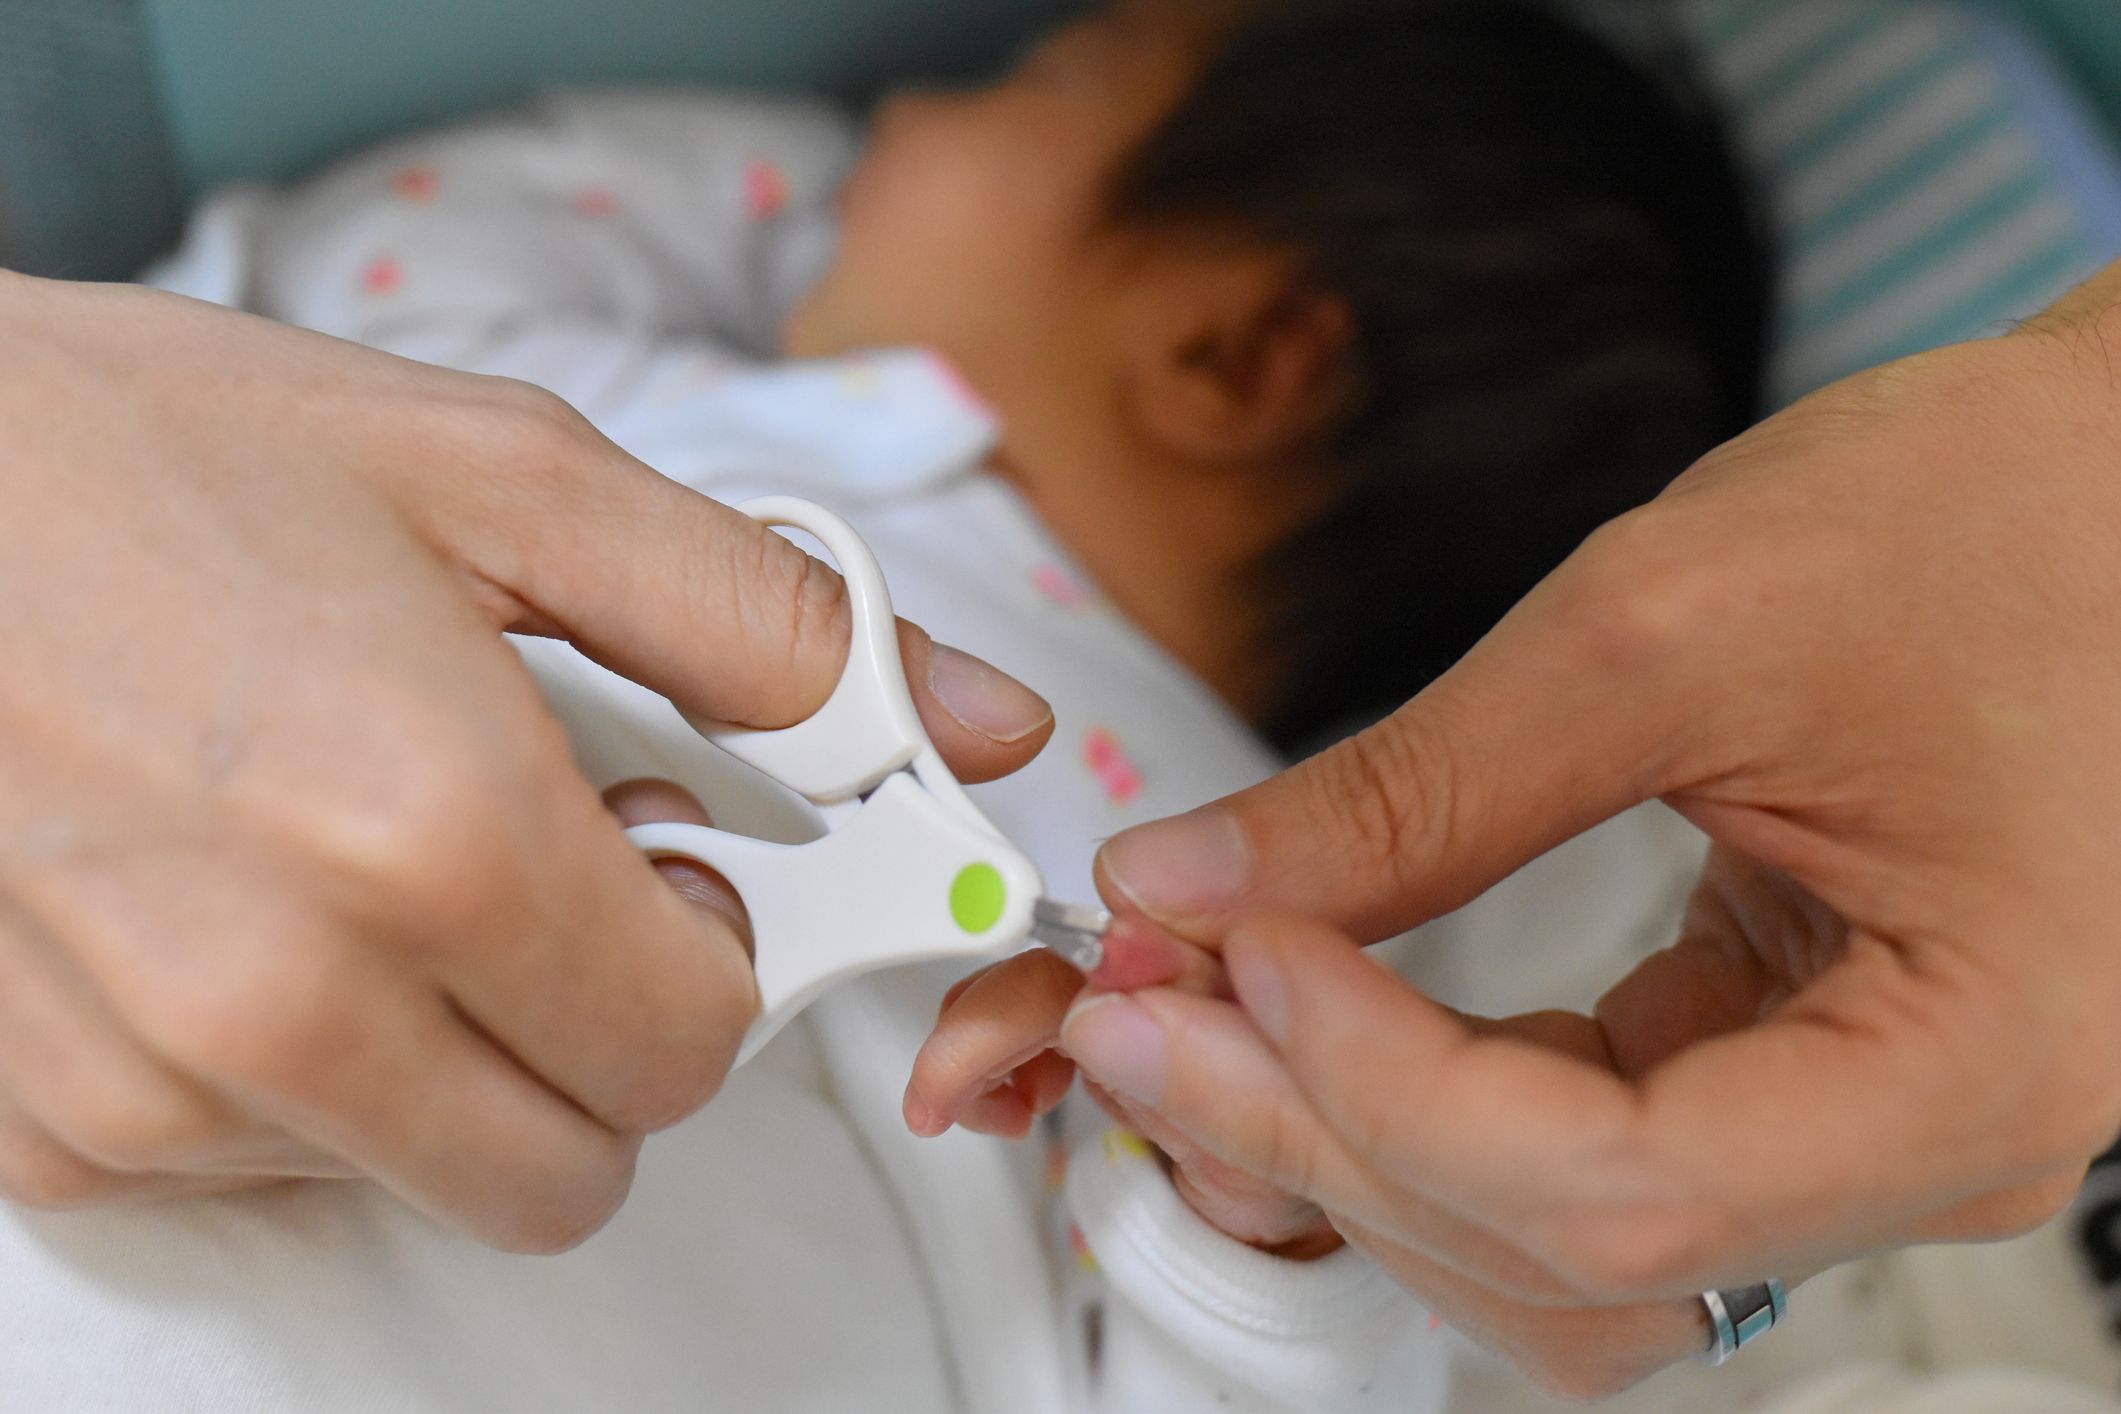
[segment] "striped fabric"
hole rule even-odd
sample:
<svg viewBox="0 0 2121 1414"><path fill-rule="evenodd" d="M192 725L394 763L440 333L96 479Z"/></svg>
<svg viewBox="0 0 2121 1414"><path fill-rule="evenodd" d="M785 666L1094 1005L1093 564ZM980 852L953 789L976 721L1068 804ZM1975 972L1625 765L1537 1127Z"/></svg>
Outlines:
<svg viewBox="0 0 2121 1414"><path fill-rule="evenodd" d="M1738 141L1759 171L1773 209L1785 260L1779 337L1771 390L1779 402L1893 357L2006 329L2121 252L2121 173L2095 123L2074 105L2065 82L2023 37L1968 8L1919 0L1694 0L1690 14L1712 77L1730 105Z"/></svg>

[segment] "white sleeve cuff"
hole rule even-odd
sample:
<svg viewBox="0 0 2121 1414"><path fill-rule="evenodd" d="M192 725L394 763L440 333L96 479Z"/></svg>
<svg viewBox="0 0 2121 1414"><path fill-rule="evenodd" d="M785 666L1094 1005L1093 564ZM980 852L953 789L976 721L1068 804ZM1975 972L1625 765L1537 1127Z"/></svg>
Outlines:
<svg viewBox="0 0 2121 1414"><path fill-rule="evenodd" d="M1315 1261L1293 1261L1261 1252L1222 1233L1195 1212L1176 1191L1154 1150L1133 1134L1115 1128L1077 1149L1067 1170L1066 1197L1085 1245L1117 1295L1199 1358L1269 1395L1307 1408L1378 1404L1408 1411L1440 1405L1444 1385L1445 1343L1428 1328L1426 1314L1390 1277L1350 1246Z"/></svg>

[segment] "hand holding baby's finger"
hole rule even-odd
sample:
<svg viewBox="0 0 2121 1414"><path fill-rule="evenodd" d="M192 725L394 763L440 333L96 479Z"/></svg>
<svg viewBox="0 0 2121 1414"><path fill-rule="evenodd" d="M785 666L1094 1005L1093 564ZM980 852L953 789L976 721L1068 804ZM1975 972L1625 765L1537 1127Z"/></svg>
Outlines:
<svg viewBox="0 0 2121 1414"><path fill-rule="evenodd" d="M2014 1167L2028 1151L1993 1141L2024 1097L1964 1068L1938 1040L1997 1028L2030 1038L2038 1028L1998 1019L2015 1001L1903 973L1875 954L1837 964L1807 900L1726 855L1713 860L1682 937L1615 987L1591 1017L1545 1012L1494 1023L1460 1016L1420 996L1332 931L1312 923L1256 921L1233 930L1225 947L1238 1004L1156 990L1079 1005L1062 1031L1085 1073L1226 1163L1314 1201L1434 1308L1558 1390L1606 1393L1700 1347L1699 1292L1780 1277L1787 1284L1881 1244L2005 1236L2052 1216L2082 1173L2066 1148L2047 1166ZM1841 1204L1867 1184L1909 1186L1969 1170L1983 1131L1998 1162L1971 1197L1941 1188L1891 1230L1850 1222ZM1902 1075L1894 1092L1823 1106L1856 1073ZM1905 1159L1898 1169L1856 1174L1874 1134ZM1797 975L1822 966L1834 981L1790 997ZM1808 1071L1804 1046L1816 1027L1824 1071ZM1807 1156L1801 1175L1775 1162L1794 1148Z"/></svg>
<svg viewBox="0 0 2121 1414"><path fill-rule="evenodd" d="M1609 1392L1703 1347L1698 1300L1656 1300L1607 1306L1581 1301L1506 1238L1436 1201L1369 1155L1360 1138L1338 1129L1317 1107L1254 1019L1234 1002L1155 990L1088 1001L1070 1016L1063 1042L1080 1055L1088 1082L1119 1086L1121 1113L1154 1115L1160 1144L1175 1152L1204 1154L1270 1193L1280 1187L1323 1204L1333 1236L1354 1240L1435 1311L1559 1391L1581 1395ZM1422 1083L1380 1064L1351 1079L1349 1086L1404 1099ZM1343 943L1353 967L1324 990L1345 1003L1350 987L1391 980ZM1387 1214L1389 1223L1371 1224L1371 1213Z"/></svg>
<svg viewBox="0 0 2121 1414"><path fill-rule="evenodd" d="M974 973L953 986L942 1001L936 1029L918 1055L904 1102L905 1120L914 1133L933 1137L956 1123L976 1132L1021 1139L1035 1120L1058 1104L1075 1077L1075 1063L1055 1046L1071 1006L1079 1007L1118 986L1155 986L1174 994L1229 998L1228 980L1218 959L1140 919L1122 919L1107 934L1104 960L1088 980L1052 954L1038 948ZM1092 1085L1089 1095L1116 1121L1162 1149L1178 1191L1201 1216L1240 1241L1285 1255L1315 1258L1341 1245L1316 1206L1219 1159L1149 1108Z"/></svg>

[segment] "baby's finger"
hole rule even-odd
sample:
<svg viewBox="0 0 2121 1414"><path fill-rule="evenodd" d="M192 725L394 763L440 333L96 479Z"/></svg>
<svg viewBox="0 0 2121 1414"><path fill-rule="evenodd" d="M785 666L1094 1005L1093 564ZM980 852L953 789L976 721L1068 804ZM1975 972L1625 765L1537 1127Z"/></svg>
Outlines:
<svg viewBox="0 0 2121 1414"><path fill-rule="evenodd" d="M939 1022L971 986L996 968L1005 964L995 963L981 968L961 978L948 989L938 1005L936 1019Z"/></svg>
<svg viewBox="0 0 2121 1414"><path fill-rule="evenodd" d="M1121 915L1103 938L1103 956L1099 966L1086 977L1091 990L1103 992L1130 991L1162 986L1197 995L1230 999L1235 997L1220 959L1213 953L1182 938L1142 915Z"/></svg>
<svg viewBox="0 0 2121 1414"><path fill-rule="evenodd" d="M955 1121L957 1126L969 1132L1003 1139L1016 1140L1027 1136L1036 1118L1011 1085L1004 1083L976 1097L959 1112ZM933 1133L915 1130L924 1137L933 1137Z"/></svg>
<svg viewBox="0 0 2121 1414"><path fill-rule="evenodd" d="M1083 986L1082 974L1050 952L1035 949L1012 958L971 979L918 1053L903 1105L907 1124L916 1134L933 1135L948 1129L973 1101L1052 1044L1068 1007Z"/></svg>
<svg viewBox="0 0 2121 1414"><path fill-rule="evenodd" d="M1083 1088L1107 1115L1157 1149L1169 1163L1173 1187L1198 1214L1227 1235L1254 1247L1301 1259L1325 1255L1341 1246L1341 1239L1314 1204L1219 1159L1151 1109L1133 1103L1086 1079Z"/></svg>
<svg viewBox="0 0 2121 1414"><path fill-rule="evenodd" d="M1038 1119L1056 1107L1072 1087L1076 1071L1074 1063L1053 1050L1043 1050L965 1105L955 1120L958 1126L971 1132L1009 1139L1023 1139Z"/></svg>
<svg viewBox="0 0 2121 1414"><path fill-rule="evenodd" d="M1074 1062L1055 1050L1047 1049L1018 1067L1012 1075L1011 1085L1034 1117L1043 1116L1058 1106L1073 1085L1076 1072Z"/></svg>

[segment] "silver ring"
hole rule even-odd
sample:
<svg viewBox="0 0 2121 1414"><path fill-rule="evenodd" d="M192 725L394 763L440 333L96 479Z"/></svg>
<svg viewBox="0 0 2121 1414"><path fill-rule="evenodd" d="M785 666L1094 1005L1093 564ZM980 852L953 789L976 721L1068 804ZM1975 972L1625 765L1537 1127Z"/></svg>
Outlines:
<svg viewBox="0 0 2121 1414"><path fill-rule="evenodd" d="M1712 1325L1712 1341L1704 1356L1710 1364L1720 1365L1747 1344L1763 1335L1786 1317L1787 1295L1781 1280L1770 1278L1761 1284L1734 1289L1705 1291L1700 1295Z"/></svg>

